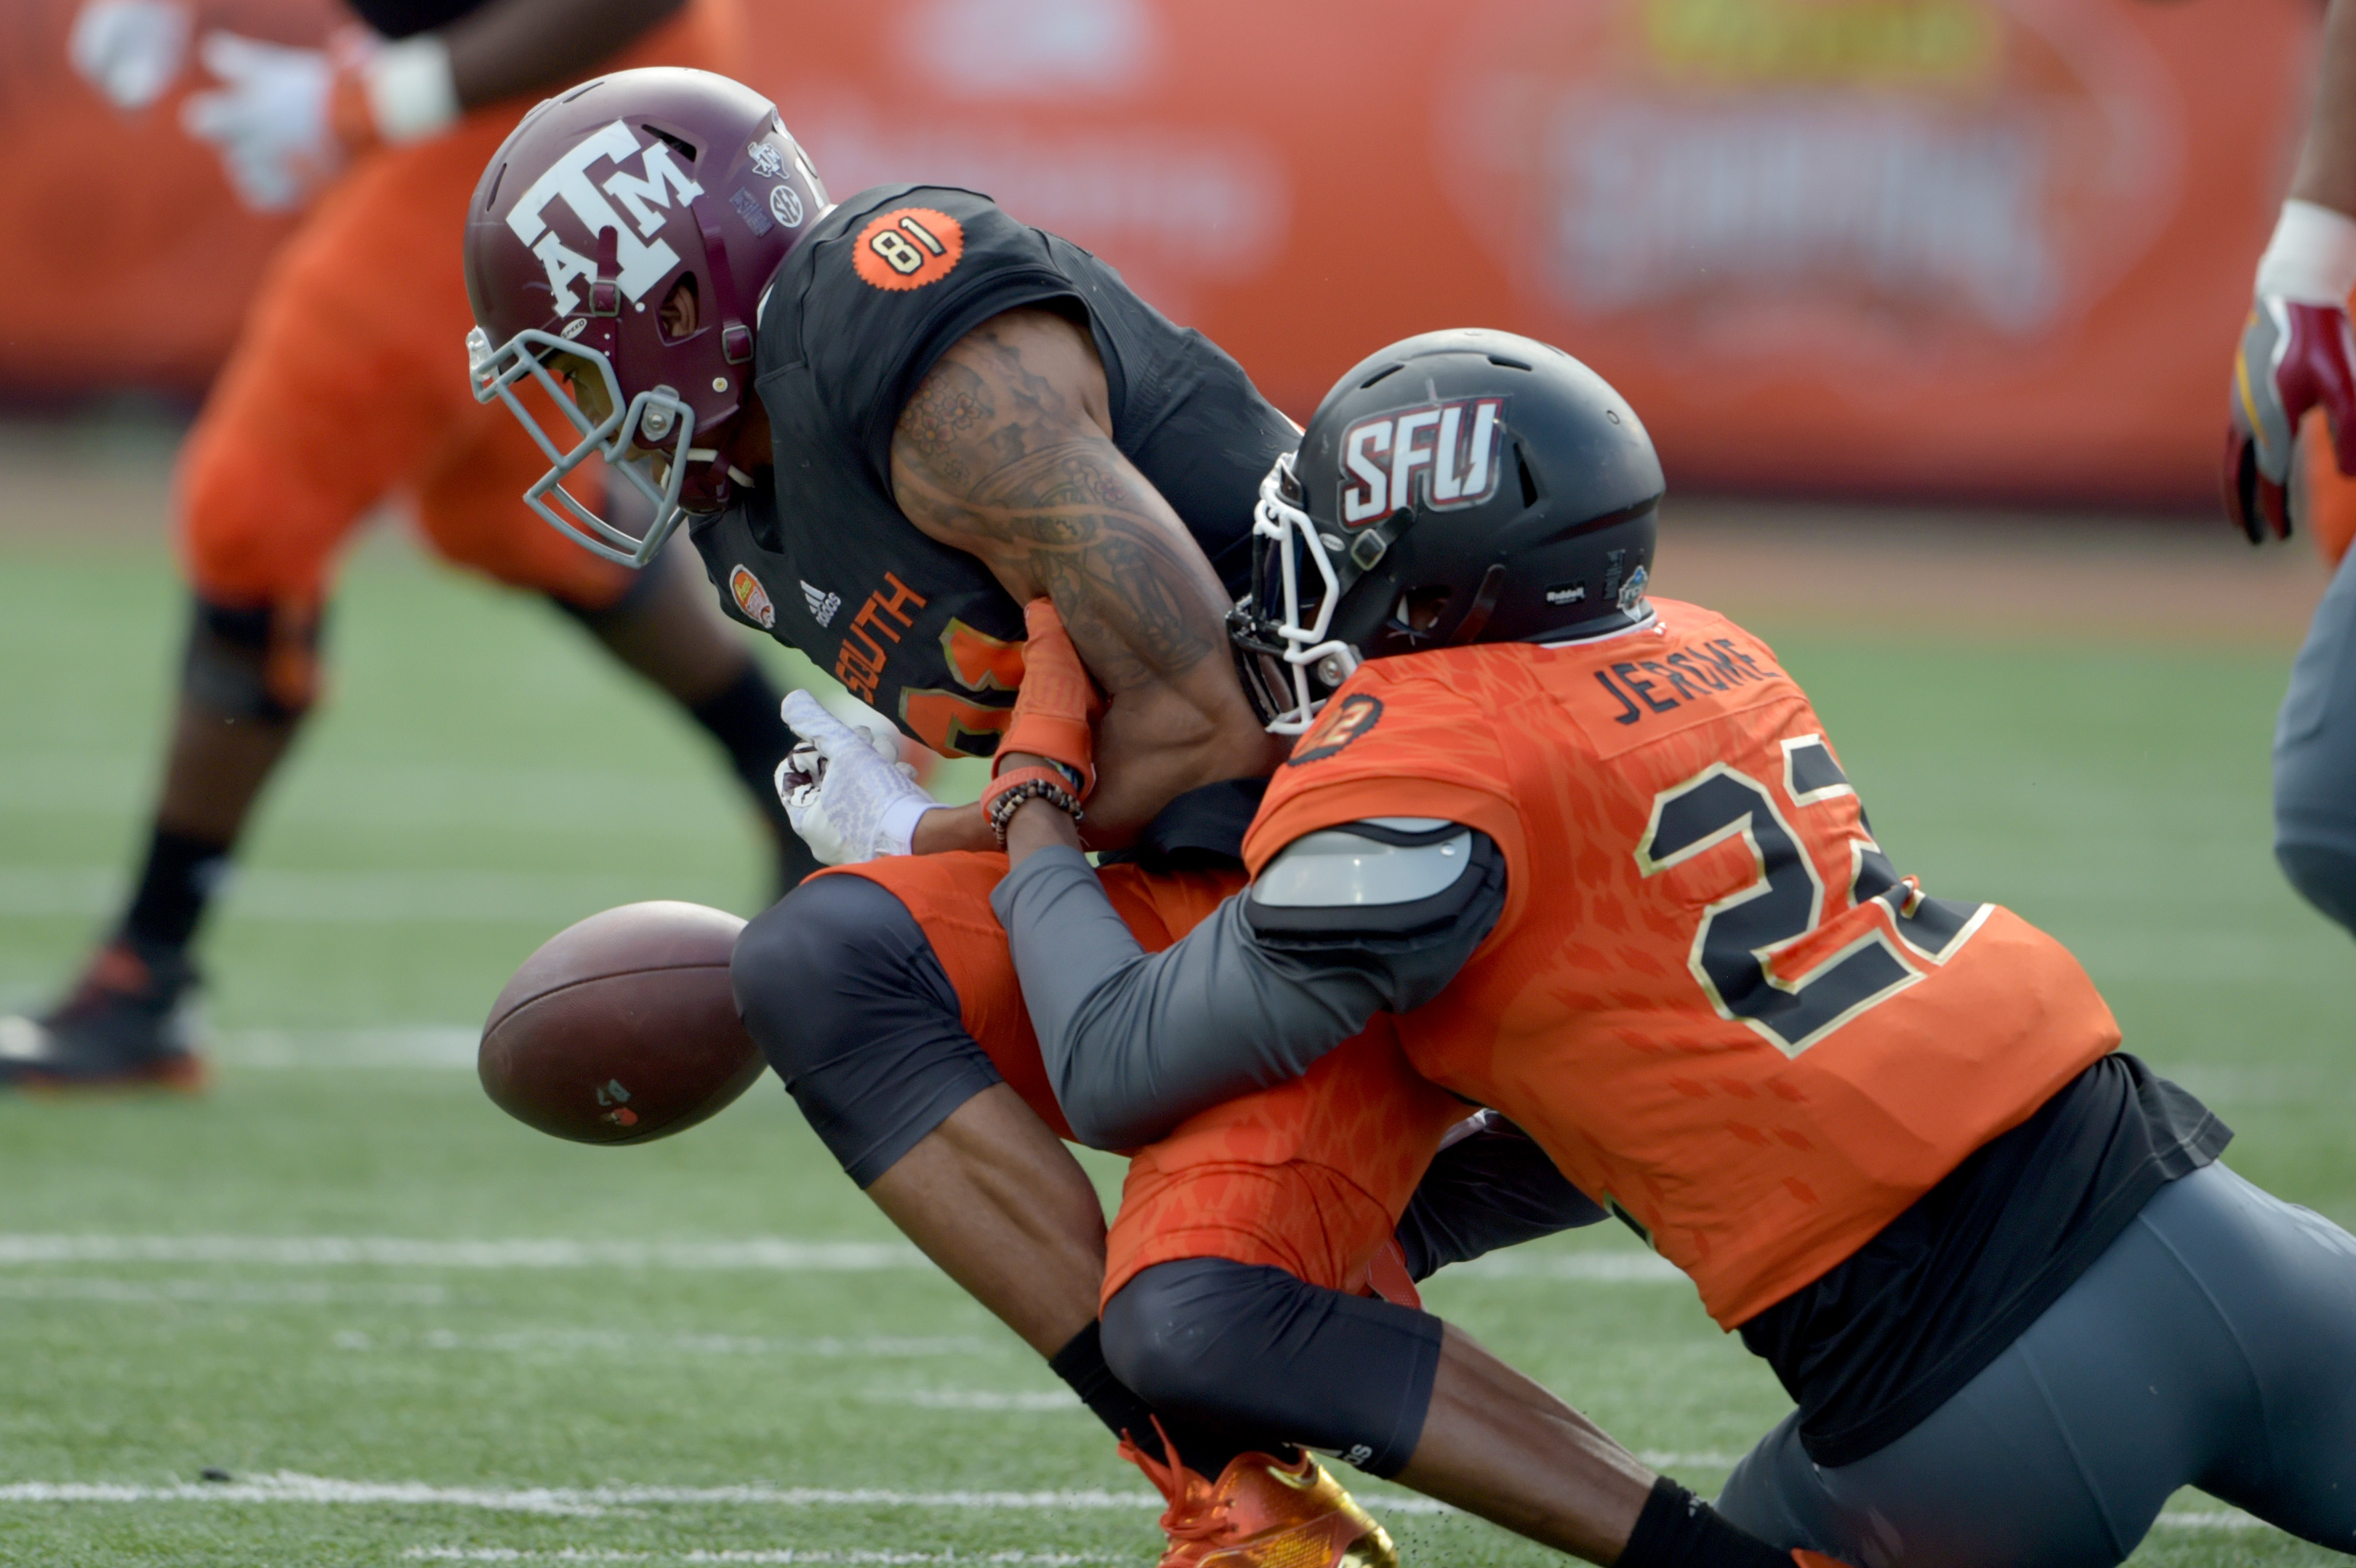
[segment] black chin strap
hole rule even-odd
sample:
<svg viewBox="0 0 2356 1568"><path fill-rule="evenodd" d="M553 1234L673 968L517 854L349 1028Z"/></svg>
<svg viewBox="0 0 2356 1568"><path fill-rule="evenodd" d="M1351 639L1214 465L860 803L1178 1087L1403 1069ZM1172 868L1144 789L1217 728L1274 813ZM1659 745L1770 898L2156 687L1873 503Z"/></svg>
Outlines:
<svg viewBox="0 0 2356 1568"><path fill-rule="evenodd" d="M1506 579L1506 568L1504 563L1494 563L1487 570L1464 617L1450 639L1451 644L1461 645L1475 640L1492 617Z"/></svg>

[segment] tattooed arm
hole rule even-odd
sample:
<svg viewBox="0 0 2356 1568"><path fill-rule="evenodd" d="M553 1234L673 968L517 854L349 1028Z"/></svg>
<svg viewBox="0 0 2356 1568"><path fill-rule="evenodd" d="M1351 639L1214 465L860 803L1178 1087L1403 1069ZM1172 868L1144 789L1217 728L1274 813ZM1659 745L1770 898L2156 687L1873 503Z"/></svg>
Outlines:
<svg viewBox="0 0 2356 1568"><path fill-rule="evenodd" d="M940 358L900 414L891 450L893 485L901 509L926 535L980 558L1016 601L1051 596L1080 655L1109 699L1096 746L1100 783L1087 814L1092 846L1124 843L1173 796L1206 782L1268 772L1283 750L1258 725L1235 677L1223 620L1230 601L1204 554L1171 506L1114 446L1105 371L1087 329L1049 310L1024 307L997 316L969 333Z"/></svg>

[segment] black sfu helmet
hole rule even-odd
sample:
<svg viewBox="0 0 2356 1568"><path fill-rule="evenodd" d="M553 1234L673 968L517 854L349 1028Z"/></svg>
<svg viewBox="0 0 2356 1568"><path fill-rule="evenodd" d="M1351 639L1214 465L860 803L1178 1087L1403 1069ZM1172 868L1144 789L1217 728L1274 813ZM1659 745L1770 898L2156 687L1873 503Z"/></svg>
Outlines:
<svg viewBox="0 0 2356 1568"><path fill-rule="evenodd" d="M1243 686L1271 732L1299 734L1360 661L1469 642L1567 640L1622 629L1643 621L1664 476L1649 436L1624 399L1589 368L1555 347L1505 332L1469 328L1422 334L1388 346L1351 369L1328 393L1309 423L1297 455L1280 459L1263 483L1256 513L1252 591L1228 619Z"/></svg>

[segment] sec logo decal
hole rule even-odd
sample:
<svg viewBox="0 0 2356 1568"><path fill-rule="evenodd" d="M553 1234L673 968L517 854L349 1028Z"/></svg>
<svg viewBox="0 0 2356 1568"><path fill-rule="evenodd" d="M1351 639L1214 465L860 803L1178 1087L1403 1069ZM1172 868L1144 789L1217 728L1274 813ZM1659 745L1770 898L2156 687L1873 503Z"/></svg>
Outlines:
<svg viewBox="0 0 2356 1568"><path fill-rule="evenodd" d="M896 292L914 290L940 280L953 271L962 254L963 229L957 220L934 209L899 208L875 217L860 233L853 244L857 275L875 288Z"/></svg>
<svg viewBox="0 0 2356 1568"><path fill-rule="evenodd" d="M1285 765L1294 768L1334 756L1374 727L1383 713L1383 702L1370 693L1355 693L1324 707L1312 727L1303 736Z"/></svg>

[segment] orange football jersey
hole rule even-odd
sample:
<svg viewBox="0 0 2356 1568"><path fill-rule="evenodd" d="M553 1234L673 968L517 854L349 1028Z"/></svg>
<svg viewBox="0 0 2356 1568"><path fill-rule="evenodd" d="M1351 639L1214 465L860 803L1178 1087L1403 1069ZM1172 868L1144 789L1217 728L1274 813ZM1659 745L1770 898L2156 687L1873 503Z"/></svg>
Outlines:
<svg viewBox="0 0 2356 1568"><path fill-rule="evenodd" d="M1377 1261L1448 1130L1471 1110L1417 1072L1400 1048L1392 1019L1379 1014L1366 1030L1335 1048L1301 1078L1210 1108L1182 1123L1164 1140L1132 1155L1117 1218L1108 1236L1105 1301L1146 1266L1175 1259L1209 1256L1280 1268L1308 1283L1351 1294L1381 1294L1413 1303L1413 1291L1376 1286Z"/></svg>
<svg viewBox="0 0 2356 1568"><path fill-rule="evenodd" d="M1302 833L1362 817L1421 816L1461 821L1494 839L1508 861L1508 902L1498 927L1440 998L1398 1021L1408 1058L1432 1080L1509 1115L1537 1137L1573 1182L1640 1224L1658 1251L1693 1277L1712 1316L1730 1328L1833 1268L1981 1145L2016 1124L2120 1039L2109 1009L2067 950L2005 908L1929 897L1883 856L1808 701L1763 644L1715 613L1658 600L1654 624L1588 644L1486 644L1369 663L1338 692L1274 780L1246 846L1253 871Z"/></svg>

